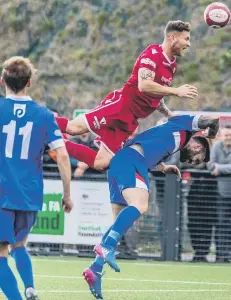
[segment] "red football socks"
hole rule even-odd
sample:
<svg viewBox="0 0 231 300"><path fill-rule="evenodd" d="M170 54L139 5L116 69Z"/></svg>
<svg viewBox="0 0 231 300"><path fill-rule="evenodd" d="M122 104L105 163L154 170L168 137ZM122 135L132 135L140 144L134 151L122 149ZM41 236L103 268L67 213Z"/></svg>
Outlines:
<svg viewBox="0 0 231 300"><path fill-rule="evenodd" d="M94 168L94 163L97 153L97 152L88 147L84 145L74 143L68 140L65 140L66 148L68 153L71 157L75 158L79 161L84 162L90 166L88 167Z"/></svg>
<svg viewBox="0 0 231 300"><path fill-rule="evenodd" d="M67 123L68 125L68 119L64 117L55 117L57 123L62 133L66 133Z"/></svg>

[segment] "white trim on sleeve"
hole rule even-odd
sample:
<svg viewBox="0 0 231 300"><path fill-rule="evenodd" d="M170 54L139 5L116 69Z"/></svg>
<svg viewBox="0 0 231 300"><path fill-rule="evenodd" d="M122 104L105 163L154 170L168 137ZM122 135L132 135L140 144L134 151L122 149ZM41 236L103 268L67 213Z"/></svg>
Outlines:
<svg viewBox="0 0 231 300"><path fill-rule="evenodd" d="M59 139L57 140L56 140L48 144L48 145L50 149L50 150L54 150L61 147L65 146L64 140L63 139Z"/></svg>
<svg viewBox="0 0 231 300"><path fill-rule="evenodd" d="M198 131L202 130L202 129L198 127L198 121L201 116L202 115L198 115L194 116L192 123L192 130L194 131Z"/></svg>
<svg viewBox="0 0 231 300"><path fill-rule="evenodd" d="M180 132L173 132L174 139L175 143L175 147L173 151L172 152L172 153L176 152L179 148L180 147L180 143L181 139Z"/></svg>

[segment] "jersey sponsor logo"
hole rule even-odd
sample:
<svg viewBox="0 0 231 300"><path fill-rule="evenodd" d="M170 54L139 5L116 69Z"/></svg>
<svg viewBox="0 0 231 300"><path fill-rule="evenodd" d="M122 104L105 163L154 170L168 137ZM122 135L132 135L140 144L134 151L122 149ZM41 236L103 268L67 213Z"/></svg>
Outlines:
<svg viewBox="0 0 231 300"><path fill-rule="evenodd" d="M141 64L144 63L142 64L147 64L152 66L152 67L156 68L156 63L151 60L152 59L146 58L142 58L141 60Z"/></svg>
<svg viewBox="0 0 231 300"><path fill-rule="evenodd" d="M165 83L166 85L170 86L172 83L172 78L170 78L168 79L163 76L161 77L161 81Z"/></svg>
<svg viewBox="0 0 231 300"><path fill-rule="evenodd" d="M100 120L100 124L106 124L106 119L104 117Z"/></svg>
<svg viewBox="0 0 231 300"><path fill-rule="evenodd" d="M26 109L26 105L24 104L14 104L14 108L13 112L16 117L21 118L25 115Z"/></svg>
<svg viewBox="0 0 231 300"><path fill-rule="evenodd" d="M152 54L157 54L158 53L156 49L152 49Z"/></svg>
<svg viewBox="0 0 231 300"><path fill-rule="evenodd" d="M100 124L98 119L95 115L94 118L95 121L93 121L93 126L94 124L95 129L100 129Z"/></svg>

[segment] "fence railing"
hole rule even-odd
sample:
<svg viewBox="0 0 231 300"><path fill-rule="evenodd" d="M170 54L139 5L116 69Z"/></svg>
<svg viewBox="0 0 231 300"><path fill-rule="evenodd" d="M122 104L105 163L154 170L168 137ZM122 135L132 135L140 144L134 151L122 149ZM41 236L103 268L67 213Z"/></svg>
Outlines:
<svg viewBox="0 0 231 300"><path fill-rule="evenodd" d="M149 208L146 214L141 217L123 239L119 248L121 258L150 258L154 259L176 261L180 260L185 261L211 261L228 262L231 258L231 198L225 198L219 195L217 187L217 182L222 180L231 186L231 177L214 177L207 171L189 170L181 170L184 175L182 180L178 180L174 175L164 175L157 171L150 172L150 180L151 190L149 204ZM31 251L40 254L48 253L57 254L72 254L82 256L93 256L92 250L93 248L92 243L86 244L43 243L35 241L29 244ZM106 173L87 173L85 176L77 180L81 182L104 182L106 185ZM46 166L43 177L56 180L60 177L54 166Z"/></svg>

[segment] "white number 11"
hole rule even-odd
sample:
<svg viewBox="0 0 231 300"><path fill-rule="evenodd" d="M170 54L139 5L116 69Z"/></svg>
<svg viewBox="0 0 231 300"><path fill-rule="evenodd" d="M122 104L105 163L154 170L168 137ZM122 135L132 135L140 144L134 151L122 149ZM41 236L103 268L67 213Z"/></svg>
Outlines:
<svg viewBox="0 0 231 300"><path fill-rule="evenodd" d="M14 143L16 131L16 121L12 120L8 125L4 125L3 128L3 133L6 133L7 135L5 152L5 156L9 158L12 158L13 152ZM20 128L19 131L19 135L22 135L23 137L21 152L21 154L20 158L23 159L28 159L28 155L30 142L32 129L33 125L33 122L27 122L25 126Z"/></svg>

